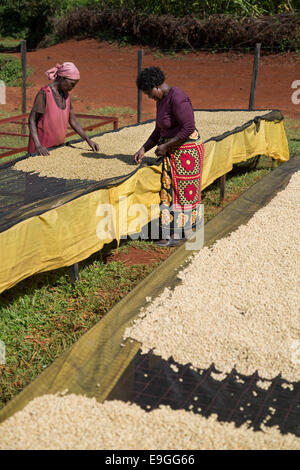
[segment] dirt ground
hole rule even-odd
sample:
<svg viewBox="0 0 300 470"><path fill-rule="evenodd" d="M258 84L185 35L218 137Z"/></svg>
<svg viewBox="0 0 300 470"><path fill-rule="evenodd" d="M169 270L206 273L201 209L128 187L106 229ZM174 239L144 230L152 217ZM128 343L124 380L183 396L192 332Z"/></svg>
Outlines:
<svg viewBox="0 0 300 470"><path fill-rule="evenodd" d="M137 259L139 264L149 265L154 264L159 261L163 261L165 259L171 254L172 248L168 247L164 248L158 248L153 247L152 249L146 250L140 248L131 246L126 252L116 252L107 257L106 262L109 263L113 261L121 261L128 266L130 266L137 263Z"/></svg>
<svg viewBox="0 0 300 470"><path fill-rule="evenodd" d="M27 66L33 68L34 72L29 79L30 84L27 90L27 112L31 108L34 98L40 87L48 82L45 71L59 63L66 61L74 61L81 73L81 80L71 94L75 112L89 112L101 107L126 107L137 110L137 91L135 83L137 72L137 51L141 48L137 46L120 47L114 44L101 43L91 39L78 41L72 40L47 48L27 53ZM145 48L143 58L143 67L154 65L158 66L164 70L167 83L180 87L189 95L195 108L210 109L225 108L248 109L253 63L253 54L229 53L213 54L204 52L163 56L159 52ZM291 86L295 80L300 80L300 54L265 55L261 53L255 103L255 109L280 109L284 115L293 118L300 118L300 104L293 104L292 97L294 90ZM16 111L21 109L21 88L7 88L7 105L1 105L6 111ZM143 96L142 103L143 119L155 117L155 102Z"/></svg>

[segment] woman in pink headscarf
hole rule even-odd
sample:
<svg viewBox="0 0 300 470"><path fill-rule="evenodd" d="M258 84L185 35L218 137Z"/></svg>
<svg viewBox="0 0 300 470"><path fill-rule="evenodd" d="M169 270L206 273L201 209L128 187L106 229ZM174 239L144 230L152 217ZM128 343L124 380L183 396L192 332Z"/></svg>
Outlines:
<svg viewBox="0 0 300 470"><path fill-rule="evenodd" d="M69 93L79 81L80 77L79 69L71 62L64 62L62 65L58 64L53 68L47 71L46 74L52 83L41 88L36 97L33 107L29 116L29 124L30 134L28 146L28 154L37 153L41 155L49 155L48 148L57 146L63 144L65 141L68 123L90 146L95 151L99 150L99 146L87 136L78 121L73 110L70 98Z"/></svg>

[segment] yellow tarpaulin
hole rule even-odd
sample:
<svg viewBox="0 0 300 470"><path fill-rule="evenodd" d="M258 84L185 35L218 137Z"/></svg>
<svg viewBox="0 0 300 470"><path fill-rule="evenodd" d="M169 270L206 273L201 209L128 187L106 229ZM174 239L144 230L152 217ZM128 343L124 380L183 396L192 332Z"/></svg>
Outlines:
<svg viewBox="0 0 300 470"><path fill-rule="evenodd" d="M123 183L113 187L94 191L47 211L40 215L29 218L0 233L0 250L1 254L0 275L0 293L24 279L37 273L71 265L85 259L102 248L104 244L119 238L123 235L135 233L141 227L158 216L158 212L161 171L161 165L141 168ZM218 178L231 170L234 163L244 161L256 155L265 155L283 162L289 159L288 145L282 121L273 121L261 120L258 130L254 122L242 131L231 134L219 141L212 140L205 143L205 151L202 182L203 189Z"/></svg>
<svg viewBox="0 0 300 470"><path fill-rule="evenodd" d="M284 128L283 121L271 121L261 120L258 132L254 122L248 127L242 131L232 134L225 138L219 141L211 140L205 143L205 151L202 178L202 190L210 185L218 178L231 171L233 164L239 163L258 155L264 155L268 157L273 158L281 162L286 162L289 158L288 144Z"/></svg>

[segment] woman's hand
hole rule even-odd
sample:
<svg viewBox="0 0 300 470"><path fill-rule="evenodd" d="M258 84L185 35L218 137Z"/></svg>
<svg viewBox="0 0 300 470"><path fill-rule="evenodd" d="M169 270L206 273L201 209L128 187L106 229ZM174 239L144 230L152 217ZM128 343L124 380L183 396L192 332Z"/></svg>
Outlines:
<svg viewBox="0 0 300 470"><path fill-rule="evenodd" d="M136 164L140 164L144 156L145 152L145 151L144 147L141 147L134 155L134 159L136 163Z"/></svg>
<svg viewBox="0 0 300 470"><path fill-rule="evenodd" d="M155 151L155 154L158 156L165 156L167 154L168 150L168 146L166 144L162 144L158 146L157 147Z"/></svg>
<svg viewBox="0 0 300 470"><path fill-rule="evenodd" d="M36 152L39 155L46 156L50 155L48 149L41 144L38 135L37 127L37 123L38 119L43 115L39 113L37 113L33 108L30 113L28 122L29 126L30 134L33 140L35 146Z"/></svg>
<svg viewBox="0 0 300 470"><path fill-rule="evenodd" d="M91 147L93 151L97 152L99 151L99 147L98 144L93 141L89 139L88 142L89 146Z"/></svg>
<svg viewBox="0 0 300 470"><path fill-rule="evenodd" d="M50 154L47 148L41 145L37 145L36 148L36 150L39 156L40 155L46 156L50 155Z"/></svg>

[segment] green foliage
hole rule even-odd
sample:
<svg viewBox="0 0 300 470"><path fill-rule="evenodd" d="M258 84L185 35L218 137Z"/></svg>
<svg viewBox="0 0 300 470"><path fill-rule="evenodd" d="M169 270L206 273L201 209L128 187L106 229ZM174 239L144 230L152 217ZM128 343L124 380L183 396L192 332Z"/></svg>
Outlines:
<svg viewBox="0 0 300 470"><path fill-rule="evenodd" d="M65 0L64 10L64 14L75 8L86 7L91 7L93 8L102 7L102 4L104 4L107 2L102 2L98 0Z"/></svg>
<svg viewBox="0 0 300 470"><path fill-rule="evenodd" d="M4 51L8 49L19 48L20 48L20 41L21 40L9 37L2 38L4 37L0 37L0 51Z"/></svg>
<svg viewBox="0 0 300 470"><path fill-rule="evenodd" d="M177 17L192 15L203 18L213 14L220 14L241 15L246 16L253 15L276 14L299 9L299 0L264 0L260 1L256 0L204 0L200 1L172 0L68 0L68 11L71 7L86 6L96 8L110 7L118 9L123 8L132 11L136 11L147 14L164 15L173 15Z"/></svg>
<svg viewBox="0 0 300 470"><path fill-rule="evenodd" d="M0 58L0 80L3 80L6 86L21 86L22 82L22 70L21 61L18 59L1 53ZM26 77L29 77L33 70L27 67L26 73Z"/></svg>
<svg viewBox="0 0 300 470"><path fill-rule="evenodd" d="M27 39L29 48L35 47L42 41L45 36L50 34L54 18L58 19L65 15L66 16L73 10L77 8L86 8L93 10L113 9L117 11L125 10L146 16L151 15L171 15L175 17L187 17L191 16L203 19L215 14L238 16L248 16L271 15L299 10L300 0L213 0L191 1L181 0L51 0L51 3L47 0L2 0L0 7L0 35L21 39ZM125 34L123 41L126 45L130 41Z"/></svg>
<svg viewBox="0 0 300 470"><path fill-rule="evenodd" d="M51 3L47 0L14 0L13 2L10 0L2 0L0 8L0 34L3 36L9 36L20 39L27 39L29 47L34 47L41 39L47 31L48 25L48 18L54 16L58 16L66 11L67 0L51 0Z"/></svg>
<svg viewBox="0 0 300 470"><path fill-rule="evenodd" d="M97 10L85 7L71 10L68 14L53 22L52 35L45 38L42 45L47 46L71 38L93 37L103 41L116 41L121 45L136 44L170 50L181 49L208 49L215 52L227 50L231 48L252 50L257 42L262 43L263 49L274 52L289 51L294 51L300 48L300 16L293 12L262 16L235 16L227 14L214 14L203 20L188 16L181 18L171 15L147 15L143 13L124 9L109 8Z"/></svg>

